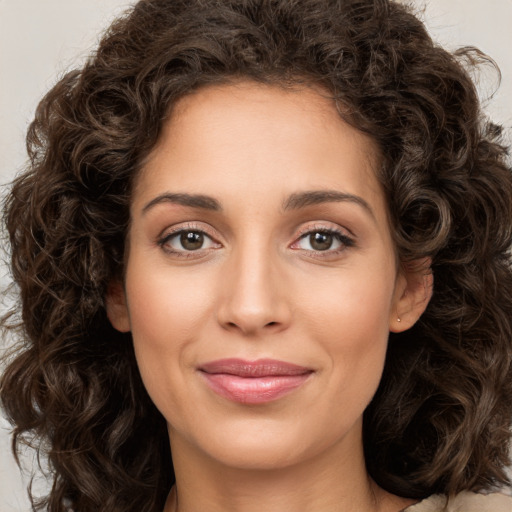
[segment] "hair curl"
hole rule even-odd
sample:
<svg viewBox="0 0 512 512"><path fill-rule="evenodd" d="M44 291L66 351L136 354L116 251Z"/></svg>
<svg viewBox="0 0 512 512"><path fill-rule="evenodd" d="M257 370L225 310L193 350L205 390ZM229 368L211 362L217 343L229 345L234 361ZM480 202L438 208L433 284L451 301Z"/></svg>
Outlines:
<svg viewBox="0 0 512 512"><path fill-rule="evenodd" d="M431 257L435 283L433 298L417 326L399 335L391 334L385 370L378 392L364 415L364 438L367 467L375 481L390 492L405 497L422 498L433 493L453 493L463 490L484 490L505 483L512 408L512 275L509 250L512 238L512 177L506 162L506 149L499 144L499 129L483 119L473 84L464 67L483 58L474 48L451 54L433 43L421 22L405 6L383 0L142 0L126 15L115 21L84 68L65 75L40 103L26 138L31 165L16 179L3 207L12 253L11 271L19 292L21 346L2 377L0 400L15 428L13 446L36 439L44 443L54 476L53 489L33 508L59 511L151 512L161 510L174 476L165 422L146 393L137 370L130 335L116 332L105 317L105 296L109 283L123 274L124 243L128 227L131 185L146 155L153 149L165 119L176 100L205 85L245 79L277 85L312 84L320 86L339 102L344 119L371 136L381 149L383 163L379 177L385 190L398 253L403 264ZM3 328L13 324L6 316Z"/></svg>

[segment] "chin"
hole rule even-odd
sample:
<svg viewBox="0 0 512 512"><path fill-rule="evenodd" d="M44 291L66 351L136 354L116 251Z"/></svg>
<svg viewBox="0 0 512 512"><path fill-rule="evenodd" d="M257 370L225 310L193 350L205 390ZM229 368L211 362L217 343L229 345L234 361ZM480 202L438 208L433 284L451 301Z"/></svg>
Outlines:
<svg viewBox="0 0 512 512"><path fill-rule="evenodd" d="M229 443L224 441L219 445L214 447L210 446L209 449L211 457L224 466L249 471L266 471L282 469L295 465L307 458L308 454L303 451L300 446L294 445L290 442L285 444L281 442L275 442L270 443L265 439L254 439L250 441L232 440Z"/></svg>
<svg viewBox="0 0 512 512"><path fill-rule="evenodd" d="M310 460L336 445L343 438L337 433L346 431L342 426L329 432L324 430L320 436L314 429L316 422L301 423L296 416L292 421L286 422L261 418L233 422L231 425L218 425L207 432L197 432L188 440L194 444L196 449L223 466L247 470L271 470L287 468Z"/></svg>

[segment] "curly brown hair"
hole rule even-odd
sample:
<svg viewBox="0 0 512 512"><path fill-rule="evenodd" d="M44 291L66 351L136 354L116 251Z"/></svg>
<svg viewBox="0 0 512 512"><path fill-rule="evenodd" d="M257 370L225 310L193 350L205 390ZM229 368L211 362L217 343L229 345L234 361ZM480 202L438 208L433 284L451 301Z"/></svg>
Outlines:
<svg viewBox="0 0 512 512"><path fill-rule="evenodd" d="M387 0L141 0L129 13L115 21L84 68L65 75L40 103L27 137L30 166L16 179L3 207L12 255L11 268L20 299L14 310L22 312L17 325L12 314L3 318L3 329L18 329L20 343L1 380L0 399L14 427L14 450L22 443L34 444L47 453L54 480L49 495L34 504L34 510L63 511L152 512L161 510L174 477L165 421L148 397L139 376L130 335L114 331L105 314L105 297L111 280L122 277L132 183L146 156L156 144L164 121L176 100L205 85L244 79L278 85L308 84L323 87L340 105L343 118L372 137L383 155L379 178L385 191L397 250L402 263L430 257L435 278L434 296L417 326L401 334L391 334L382 384L364 416L365 457L370 475L383 488L402 497L422 498L431 494L486 489L509 483L505 470L509 462L512 408L512 271L509 251L512 238L512 177L498 127L484 120L473 84L465 68L484 58L477 50L468 48L451 54L433 43L420 20L404 6Z"/></svg>

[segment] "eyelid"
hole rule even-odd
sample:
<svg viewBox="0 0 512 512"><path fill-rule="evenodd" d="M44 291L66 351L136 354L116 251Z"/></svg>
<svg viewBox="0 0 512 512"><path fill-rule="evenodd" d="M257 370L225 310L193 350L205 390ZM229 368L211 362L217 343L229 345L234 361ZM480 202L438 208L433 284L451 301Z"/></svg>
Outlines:
<svg viewBox="0 0 512 512"><path fill-rule="evenodd" d="M337 232L349 238L357 239L356 235L350 229L346 227L330 221L317 221L319 220L303 224L299 229L296 236L297 238L313 231L324 231Z"/></svg>
<svg viewBox="0 0 512 512"><path fill-rule="evenodd" d="M160 239L164 237L184 231L200 231L212 236L209 229L207 228L203 222L187 221L185 222L179 223L165 228L158 234L157 238Z"/></svg>
<svg viewBox="0 0 512 512"><path fill-rule="evenodd" d="M312 224L308 224L300 228L295 236L290 248L297 250L302 250L303 252L310 253L318 258L326 258L330 256L336 255L355 245L355 236L348 228L344 228L331 222L321 223L317 221ZM316 232L320 232L329 233L335 235L342 244L342 247L337 249L328 249L324 251L314 250L300 249L294 246L309 235Z"/></svg>
<svg viewBox="0 0 512 512"><path fill-rule="evenodd" d="M325 222L323 223L316 221L314 223L305 225L300 228L295 236L296 240L303 237L308 234L315 232L329 232L341 235L341 236L352 239L355 239L356 237L348 228L342 227L338 225L331 222Z"/></svg>
<svg viewBox="0 0 512 512"><path fill-rule="evenodd" d="M208 225L201 222L188 221L164 229L158 236L156 242L162 249L171 254L183 257L196 257L217 248L222 247L222 243L218 241L219 237L212 233L212 229ZM355 236L349 229L327 221L324 222L317 221L301 226L289 247L293 249L299 250L295 245L297 244L308 235L318 232L330 233L337 237L343 247L336 249L326 249L325 251L315 250L300 249L303 252L309 252L318 258L336 255L349 248L355 246ZM218 247L211 247L203 248L192 251L171 249L167 244L171 238L187 231L191 231L200 232L211 240Z"/></svg>
<svg viewBox="0 0 512 512"><path fill-rule="evenodd" d="M169 240L183 232L188 232L192 231L201 233L210 239L215 245L222 246L218 239L204 223L196 223L192 221L187 221L187 222L175 225L165 229L157 236L156 243L166 251L171 254L179 255L188 257L194 254L197 255L212 248L199 249L195 251L178 250L170 249L166 245Z"/></svg>

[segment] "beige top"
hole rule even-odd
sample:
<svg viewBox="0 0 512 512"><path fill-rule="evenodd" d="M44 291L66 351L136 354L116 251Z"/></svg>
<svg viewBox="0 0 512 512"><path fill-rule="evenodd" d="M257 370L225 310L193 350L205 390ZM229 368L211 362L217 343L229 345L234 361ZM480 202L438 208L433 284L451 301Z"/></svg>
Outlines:
<svg viewBox="0 0 512 512"><path fill-rule="evenodd" d="M446 503L446 497L441 495L434 495L413 506L407 508L402 512L512 512L512 497L501 493L497 493L486 495L469 492L462 492Z"/></svg>

